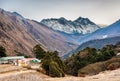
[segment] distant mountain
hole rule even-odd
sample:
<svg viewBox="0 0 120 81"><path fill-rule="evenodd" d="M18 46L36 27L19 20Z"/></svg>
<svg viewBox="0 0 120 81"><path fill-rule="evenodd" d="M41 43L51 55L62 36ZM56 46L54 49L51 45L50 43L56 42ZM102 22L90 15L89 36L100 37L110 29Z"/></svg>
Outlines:
<svg viewBox="0 0 120 81"><path fill-rule="evenodd" d="M119 37L120 35L120 20L119 20L117 21L116 22L112 24L107 27L99 29L96 31L83 38L83 41L98 40L101 39L105 40L109 38L112 38L113 41L115 37ZM117 38L117 40L118 40L118 39ZM109 43L109 40L108 41ZM115 39L115 41L116 41L116 40ZM107 41L106 42L107 44Z"/></svg>
<svg viewBox="0 0 120 81"><path fill-rule="evenodd" d="M93 40L86 42L79 46L76 50L78 51L84 49L86 47L90 47L94 48L99 49L105 46L106 45L110 45L111 44L115 45L116 43L120 42L120 36L116 36L116 37L107 38L103 39L99 39Z"/></svg>
<svg viewBox="0 0 120 81"><path fill-rule="evenodd" d="M57 32L50 28L44 25L39 23L39 22L32 20L26 19L19 14L20 13L14 12L13 13L3 10L4 9L0 9L0 45L1 45L6 48L8 56L9 55L15 55L16 53L17 52L15 51L25 53L23 54L34 56L32 50L33 47L37 44L41 44L41 45L44 49L49 51L53 51L57 50L60 54L60 56L62 56L67 53L79 46L73 42L65 37L65 36L58 32Z"/></svg>
<svg viewBox="0 0 120 81"><path fill-rule="evenodd" d="M75 50L72 51L64 56L64 58L69 56L70 55L79 51L87 47L91 47L99 49L100 48L101 48L106 45L111 44L117 44L115 43L120 42L120 20L117 21L109 26L104 28L99 29L94 32L83 37L82 40L78 41L80 42L80 46Z"/></svg>
<svg viewBox="0 0 120 81"><path fill-rule="evenodd" d="M84 42L87 41L98 39L103 39L117 36L120 36L120 20L119 20L114 23L104 28L99 29L92 33L84 37L82 41Z"/></svg>
<svg viewBox="0 0 120 81"><path fill-rule="evenodd" d="M49 19L44 19L39 23L41 23L57 31L63 32L69 34L84 34L82 35L86 34L91 33L95 31L101 27L98 26L87 18L84 18L80 17L77 19L73 21L69 20L66 20L66 19L62 17L58 19L53 18Z"/></svg>
<svg viewBox="0 0 120 81"><path fill-rule="evenodd" d="M76 54L77 53L81 50L82 50L87 47L96 48L96 49L100 49L106 45L112 45L110 44L114 45L119 42L120 42L120 36L115 36L117 37L114 37L102 39L91 40L84 43L80 45L77 49L73 50L67 54L66 54L62 57L63 59L68 58L66 57L73 55L71 54Z"/></svg>

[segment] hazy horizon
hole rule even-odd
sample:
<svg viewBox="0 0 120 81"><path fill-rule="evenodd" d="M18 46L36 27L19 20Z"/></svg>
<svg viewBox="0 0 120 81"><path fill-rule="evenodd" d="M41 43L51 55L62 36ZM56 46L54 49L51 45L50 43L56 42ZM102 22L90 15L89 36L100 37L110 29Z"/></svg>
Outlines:
<svg viewBox="0 0 120 81"><path fill-rule="evenodd" d="M63 17L69 20L74 20L78 18L79 17L89 18L89 19L97 24L106 24L108 25L113 23L117 20L120 19L120 4L119 6L120 0L33 0L35 1L31 0L0 0L0 8L4 9L5 10L13 12L17 12L26 18L35 20L40 21L43 19L50 18L58 18Z"/></svg>

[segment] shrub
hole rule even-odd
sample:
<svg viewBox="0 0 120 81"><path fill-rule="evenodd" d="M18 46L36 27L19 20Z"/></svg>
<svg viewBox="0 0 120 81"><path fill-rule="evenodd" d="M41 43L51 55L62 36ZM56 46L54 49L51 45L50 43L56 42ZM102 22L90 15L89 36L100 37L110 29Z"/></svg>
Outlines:
<svg viewBox="0 0 120 81"><path fill-rule="evenodd" d="M78 75L78 70L90 64L97 62L105 61L112 58L112 57L116 55L114 51L113 50L113 45L108 45L106 46L101 49L97 50L94 48L92 48L88 47L82 50L76 54L73 55L65 60L65 63L67 67L67 69L66 73L68 74L75 75L75 76ZM90 68L89 69L90 71Z"/></svg>
<svg viewBox="0 0 120 81"><path fill-rule="evenodd" d="M53 77L64 77L65 75L63 71L56 62L52 61L51 63L50 61L49 72L50 74L49 75Z"/></svg>
<svg viewBox="0 0 120 81"><path fill-rule="evenodd" d="M79 69L78 74L78 76L83 75L81 74L88 75L92 75L97 74L102 71L108 70L112 70L116 69L120 67L120 57L114 57L106 61L94 63L95 64L90 64L81 69Z"/></svg>
<svg viewBox="0 0 120 81"><path fill-rule="evenodd" d="M120 67L120 63L119 62L116 62L109 64L107 67L108 70L114 70Z"/></svg>
<svg viewBox="0 0 120 81"><path fill-rule="evenodd" d="M54 77L64 77L65 75L64 71L65 73L65 66L64 62L59 58L61 57L58 57L58 52L54 51L56 52L48 52L46 53L44 58L42 60L42 66L44 70L45 70L47 75Z"/></svg>

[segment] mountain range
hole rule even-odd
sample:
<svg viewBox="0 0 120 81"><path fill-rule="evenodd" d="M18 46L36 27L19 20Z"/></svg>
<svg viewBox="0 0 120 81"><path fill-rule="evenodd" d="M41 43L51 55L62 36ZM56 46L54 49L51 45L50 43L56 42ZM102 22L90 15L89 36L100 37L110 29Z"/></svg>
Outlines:
<svg viewBox="0 0 120 81"><path fill-rule="evenodd" d="M23 16L16 12L11 12L0 9L0 45L1 45L6 48L8 56L9 55L16 55L17 52L20 52L30 56L34 56L33 52L32 51L33 47L37 44L40 44L42 48L48 51L55 51L55 50L59 52L59 56L62 57L71 55L69 54L75 52L76 52L88 46L92 46L97 48L101 48L103 46L107 44L114 44L119 41L120 37L119 39L120 33L119 34L120 28L120 20L119 20L111 25L106 27L102 27L102 28L91 21L87 18L84 18L80 17L73 21L65 19L66 18L60 17L62 18L57 18L43 19L43 20L39 22L37 21L24 18ZM113 42L108 42L111 40ZM101 46L100 44L101 42Z"/></svg>
<svg viewBox="0 0 120 81"><path fill-rule="evenodd" d="M84 18L80 17L77 19L73 21L69 20L66 20L66 19L62 17L58 19L54 18L48 19L44 19L40 22L43 24L53 29L54 30L62 32L69 34L86 34L91 33L95 31L101 27L98 26L87 18Z"/></svg>
<svg viewBox="0 0 120 81"><path fill-rule="evenodd" d="M106 45L108 45L113 44L113 45L119 42L120 42L120 20L119 20L114 23L104 28L99 29L94 32L83 37L83 39L79 42L83 41L82 42L78 48L65 55L63 58L67 57L72 54L75 53L76 53L81 50L87 47L91 47L94 48L99 49L105 46Z"/></svg>
<svg viewBox="0 0 120 81"><path fill-rule="evenodd" d="M45 24L41 23L45 20L44 19L40 22L38 22L34 20L30 20L25 18L18 13L16 12L12 12L6 11L2 9L0 9L0 45L4 46L6 48L8 56L9 55L15 55L17 51L18 52L21 52L27 55L34 56L32 49L36 44L40 44L45 50L49 51L53 51L57 50L60 54L60 56L64 56L63 55L68 53L72 50L76 49L79 45L74 38L80 37L82 36L80 32L79 34L78 31L80 31L74 26L75 27L71 27L76 30L78 34L77 35L74 33L75 34L74 36L72 31L72 33L66 33L66 31L56 31L56 30L49 27ZM85 27L81 26L85 29L84 30L89 28L85 25L90 25L90 23L92 27L92 25L96 28L89 27L93 30L92 31L86 33L89 33L93 31L97 30L99 27L93 23L88 19L82 18L77 19L79 20L74 21L75 22L80 25L81 24L82 26L84 23ZM63 24L68 24L68 22L72 22L62 18L56 20L59 21ZM81 32L85 32L81 30L80 30ZM61 24L59 23L54 23L57 24ZM83 20L80 21L80 19L81 19ZM60 27L58 26L57 26L58 28ZM75 23L73 24L75 25ZM96 29L94 30L92 29ZM81 33L83 34L85 33Z"/></svg>

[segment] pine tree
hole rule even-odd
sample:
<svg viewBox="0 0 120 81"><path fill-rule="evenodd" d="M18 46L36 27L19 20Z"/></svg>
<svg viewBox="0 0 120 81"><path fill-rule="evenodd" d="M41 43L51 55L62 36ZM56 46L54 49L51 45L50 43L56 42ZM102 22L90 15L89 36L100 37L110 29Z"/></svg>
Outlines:
<svg viewBox="0 0 120 81"><path fill-rule="evenodd" d="M43 48L39 45L36 45L33 49L33 51L36 56L36 58L40 59L44 57L44 54L47 53L43 50L45 49L41 49Z"/></svg>
<svg viewBox="0 0 120 81"><path fill-rule="evenodd" d="M0 57L6 57L7 55L6 56L6 51L4 47L2 46L0 46Z"/></svg>

